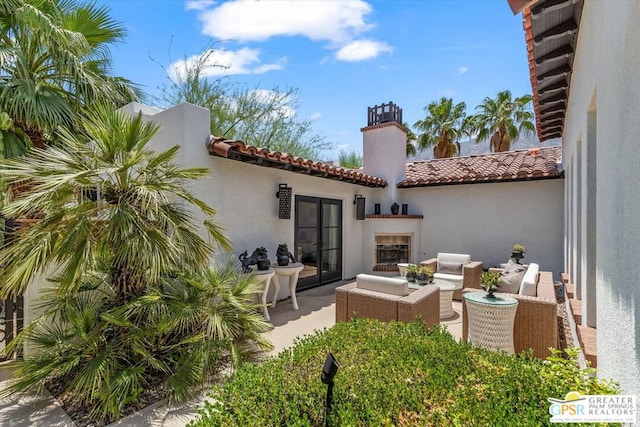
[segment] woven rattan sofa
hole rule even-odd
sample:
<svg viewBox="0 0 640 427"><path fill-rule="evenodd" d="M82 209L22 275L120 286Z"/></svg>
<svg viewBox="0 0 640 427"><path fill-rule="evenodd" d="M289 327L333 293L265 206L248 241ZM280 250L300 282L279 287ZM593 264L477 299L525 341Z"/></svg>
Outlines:
<svg viewBox="0 0 640 427"><path fill-rule="evenodd" d="M407 281L403 279L361 274L356 277L356 281L336 288L336 322L346 321L354 317L360 317L377 319L383 321L390 321L395 320L405 322L410 322L420 318L429 326L439 324L439 308L440 302L439 297L440 291L437 286L426 286L416 290L409 289Z"/></svg>
<svg viewBox="0 0 640 427"><path fill-rule="evenodd" d="M518 300L518 304L514 324L514 345L515 353L519 353L529 348L533 349L533 354L539 358L545 358L550 355L549 347L558 349L559 343L557 308L557 300L551 272L540 271L538 274L536 296L513 294L506 294ZM468 316L465 304L463 302L463 339L468 340ZM474 289L464 289L463 292L479 292Z"/></svg>
<svg viewBox="0 0 640 427"><path fill-rule="evenodd" d="M472 288L481 289L480 280L483 269L483 262L475 261L471 261L471 256L466 254L442 253L438 253L436 258L433 258L420 262L420 266L428 266L433 269L435 278L446 280L455 284L456 288L453 295L453 299L462 300L462 288ZM451 270L452 266L454 271L450 270L445 270L445 266Z"/></svg>

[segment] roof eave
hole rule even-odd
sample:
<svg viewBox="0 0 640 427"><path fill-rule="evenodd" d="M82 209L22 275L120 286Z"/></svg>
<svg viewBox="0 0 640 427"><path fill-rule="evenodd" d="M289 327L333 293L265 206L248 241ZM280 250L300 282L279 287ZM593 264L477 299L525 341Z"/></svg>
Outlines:
<svg viewBox="0 0 640 427"><path fill-rule="evenodd" d="M259 166L274 168L296 173L328 179L374 188L385 188L388 184L385 180L356 171L329 165L294 156L244 144L242 141L230 140L212 136L207 145L207 150L210 155Z"/></svg>

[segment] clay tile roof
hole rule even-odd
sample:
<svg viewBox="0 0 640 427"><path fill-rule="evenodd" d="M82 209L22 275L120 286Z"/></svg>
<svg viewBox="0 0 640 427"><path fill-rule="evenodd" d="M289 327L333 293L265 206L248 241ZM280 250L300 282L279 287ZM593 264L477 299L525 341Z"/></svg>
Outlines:
<svg viewBox="0 0 640 427"><path fill-rule="evenodd" d="M562 172L557 168L561 160L561 146L548 147L465 157L458 157L414 162L407 165L407 179L398 184L398 187L417 187L453 184L462 184L517 181L558 178L562 176Z"/></svg>
<svg viewBox="0 0 640 427"><path fill-rule="evenodd" d="M288 154L248 145L238 140L229 140L219 137L211 136L207 146L210 155L226 158L247 163L287 170L294 172L366 186L383 188L388 185L386 181L380 178L364 174L360 171L344 168L310 160Z"/></svg>

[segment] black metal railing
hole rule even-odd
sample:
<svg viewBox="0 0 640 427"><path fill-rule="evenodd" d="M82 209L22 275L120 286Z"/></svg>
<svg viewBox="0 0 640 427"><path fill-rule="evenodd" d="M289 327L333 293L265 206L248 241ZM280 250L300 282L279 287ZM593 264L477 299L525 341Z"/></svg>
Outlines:
<svg viewBox="0 0 640 427"><path fill-rule="evenodd" d="M368 127L376 124L389 122L394 121L402 125L402 109L392 102L387 103L389 104L376 105L372 107L368 107Z"/></svg>

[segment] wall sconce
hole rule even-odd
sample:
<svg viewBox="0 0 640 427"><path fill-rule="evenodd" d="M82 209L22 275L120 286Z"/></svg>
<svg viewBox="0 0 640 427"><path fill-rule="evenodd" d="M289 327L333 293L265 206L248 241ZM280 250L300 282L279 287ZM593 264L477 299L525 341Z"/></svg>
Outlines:
<svg viewBox="0 0 640 427"><path fill-rule="evenodd" d="M356 206L355 211L356 216L356 220L364 220L365 218L365 197L364 197L360 194L356 194L354 198L353 204Z"/></svg>
<svg viewBox="0 0 640 427"><path fill-rule="evenodd" d="M279 200L278 219L291 219L291 206L292 192L292 188L287 186L286 182L285 184L279 184L278 192L276 192L276 196Z"/></svg>

